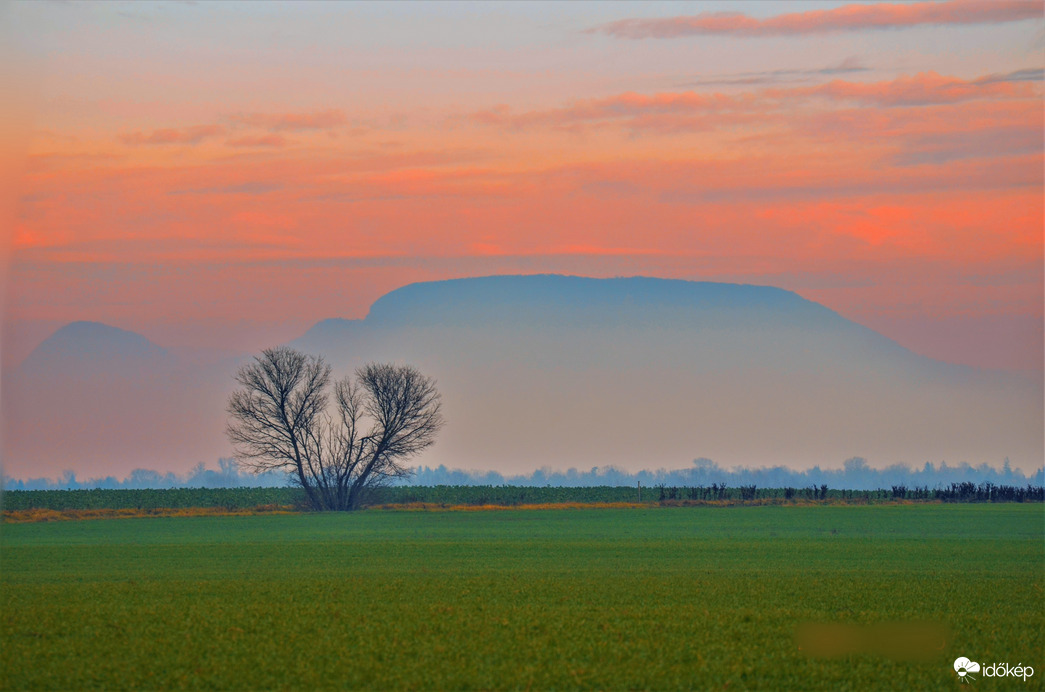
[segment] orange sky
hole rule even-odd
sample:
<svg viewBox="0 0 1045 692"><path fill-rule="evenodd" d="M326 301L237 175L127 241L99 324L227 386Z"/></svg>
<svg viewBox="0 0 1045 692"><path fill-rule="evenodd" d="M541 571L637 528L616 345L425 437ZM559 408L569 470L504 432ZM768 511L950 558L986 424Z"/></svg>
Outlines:
<svg viewBox="0 0 1045 692"><path fill-rule="evenodd" d="M323 317L361 317L376 297L410 281L501 273L557 272L601 276L638 275L761 283L793 289L930 356L986 367L1041 368L1043 267L1042 52L1045 23L1039 2L887 3L745 3L532 5L376 4L15 4L7 6L5 62L19 64L17 111L28 113L29 124L8 123L4 142L27 151L15 185L4 329L4 362L11 366L57 326L73 320L96 320L142 333L165 346L252 350L297 335Z"/></svg>

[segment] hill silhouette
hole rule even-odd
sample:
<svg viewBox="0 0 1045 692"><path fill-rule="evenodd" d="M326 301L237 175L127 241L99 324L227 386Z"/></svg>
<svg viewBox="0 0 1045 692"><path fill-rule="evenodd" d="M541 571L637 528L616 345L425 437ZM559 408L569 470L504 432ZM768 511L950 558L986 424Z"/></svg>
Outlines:
<svg viewBox="0 0 1045 692"><path fill-rule="evenodd" d="M628 470L684 467L695 457L709 457L722 466L832 467L858 455L876 465L936 463L1000 465L1007 456L1017 468L1032 469L1042 465L1042 382L1025 376L944 364L908 351L891 340L797 294L773 287L641 278L600 279L539 275L486 277L410 284L380 297L364 319L323 319L290 345L327 357L340 375L368 361L407 361L438 380L448 422L436 445L416 463L517 474L543 467L562 469L616 466ZM133 468L182 469L230 455L223 430L235 361L192 365L135 333L95 323L72 323L45 341L4 381L5 439L9 462L79 469L82 476L126 472Z"/></svg>
<svg viewBox="0 0 1045 692"><path fill-rule="evenodd" d="M599 279L541 275L487 277L411 284L379 298L363 320L323 320L291 345L324 355L343 370L370 360L411 361L438 378L447 400L448 427L439 445L453 466L528 469L546 464L556 467L615 464L630 467L671 466L700 455L739 464L787 463L803 468L859 455L890 462L1001 461L1005 456L1040 461L1040 384L1012 375L946 364L912 353L891 340L793 292L771 287L644 278Z"/></svg>
<svg viewBox="0 0 1045 692"><path fill-rule="evenodd" d="M3 401L3 427L6 470L22 466L66 470L128 471L136 466L186 466L219 457L224 445L221 434L224 414L214 406L220 400L216 383L225 381L225 372L214 378L214 371L184 364L172 353L139 334L103 323L80 321L63 326L37 346L18 367L4 374Z"/></svg>
<svg viewBox="0 0 1045 692"><path fill-rule="evenodd" d="M89 370L93 370L103 365L118 364L123 367L131 365L157 364L168 356L167 350L155 344L140 334L97 322L77 321L63 326L37 346L20 365L19 370L50 372L83 366Z"/></svg>

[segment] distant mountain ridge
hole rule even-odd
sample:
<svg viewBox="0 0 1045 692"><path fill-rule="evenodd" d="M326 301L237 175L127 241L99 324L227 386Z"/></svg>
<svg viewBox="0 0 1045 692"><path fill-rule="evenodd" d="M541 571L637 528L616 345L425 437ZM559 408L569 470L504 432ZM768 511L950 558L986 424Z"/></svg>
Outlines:
<svg viewBox="0 0 1045 692"><path fill-rule="evenodd" d="M368 361L411 363L438 380L448 423L437 444L416 463L524 474L543 467L679 468L699 456L727 466L831 467L858 455L876 464L1001 463L1007 456L1019 468L1037 468L1042 462L1043 382L1013 374L951 365L914 354L888 338L792 292L773 287L646 278L596 279L554 275L480 277L410 284L378 298L365 319L323 319L289 345L327 358L339 376ZM10 459L62 465L97 464L80 475L109 474L106 465L118 462L130 468L188 466L230 455L223 428L236 362L190 363L133 332L94 323L68 324L46 340L4 381L5 437Z"/></svg>
<svg viewBox="0 0 1045 692"><path fill-rule="evenodd" d="M386 294L373 303L367 316L361 320L332 318L318 322L295 343L305 343L321 333L362 326L378 328L410 327L531 328L535 326L558 328L680 328L684 329L763 328L774 326L790 326L806 329L849 329L907 352L893 340L847 319L827 307L787 290L769 286L637 277L601 279L559 275L519 275L482 277L413 283Z"/></svg>
<svg viewBox="0 0 1045 692"><path fill-rule="evenodd" d="M625 326L644 323L669 311L678 319L713 314L723 317L740 310L756 313L762 318L772 318L784 313L799 314L806 320L842 319L825 307L783 289L762 286L638 277L601 279L559 275L521 275L517 276L495 276L413 283L388 293L373 304L365 321L376 326L479 326L493 324L596 326Z"/></svg>
<svg viewBox="0 0 1045 692"><path fill-rule="evenodd" d="M1029 458L1040 464L1041 385L1006 374L948 364L915 354L890 339L794 293L774 287L645 278L598 279L552 275L482 277L410 284L378 299L364 319L320 321L290 345L325 356L343 373L371 359L410 362L436 377L444 391L450 423L437 448L454 467L531 469L546 464L558 467L575 465L668 466L702 455L727 464L836 464L852 455L910 464Z"/></svg>
<svg viewBox="0 0 1045 692"><path fill-rule="evenodd" d="M845 318L829 308L784 289L766 286L639 277L601 279L558 275L523 275L482 277L413 283L390 292L375 301L365 319L328 319L319 321L291 345L328 353L339 340L371 347L375 338L382 339L393 330L462 330L473 335L479 332L508 334L517 331L558 335L551 340L586 331L607 336L606 329L619 335L668 332L661 336L670 340L672 331L703 335L717 344L716 333L744 343L745 350L752 340L771 334L798 336L806 341L818 335L844 336L859 352L871 351L942 367L954 367L915 354L885 336ZM737 339L742 331L750 336L746 341ZM740 343L724 345L734 351Z"/></svg>
<svg viewBox="0 0 1045 692"><path fill-rule="evenodd" d="M502 275L413 283L387 293L374 302L364 319L329 318L320 321L291 343L300 343L344 329L359 327L504 327L647 327L658 320L667 320L658 326L703 329L752 323L753 318L776 324L790 323L802 327L847 327L869 333L906 351L891 339L850 321L822 305L784 289L766 286L639 277L601 279L550 274L546 275ZM46 365L56 359L150 359L169 355L167 350L135 332L93 321L75 321L60 328L37 346L23 362L22 367Z"/></svg>

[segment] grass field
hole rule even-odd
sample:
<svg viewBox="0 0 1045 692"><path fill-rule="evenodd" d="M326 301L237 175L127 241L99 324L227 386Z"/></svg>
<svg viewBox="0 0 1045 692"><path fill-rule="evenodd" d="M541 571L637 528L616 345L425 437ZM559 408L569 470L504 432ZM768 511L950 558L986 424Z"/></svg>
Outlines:
<svg viewBox="0 0 1045 692"><path fill-rule="evenodd" d="M1045 511L1040 504L931 504L923 505L710 507L472 512L367 511L362 513L106 520L4 525L0 529L0 689L314 689L327 688L548 689L950 689L960 685L951 665L957 657L1035 667L1034 677L1023 680L976 679L978 688L1041 689L1045 671ZM840 658L813 658L798 649L794 634L803 622L904 626L924 620L950 632L924 660L900 660L877 653L851 653Z"/></svg>
<svg viewBox="0 0 1045 692"><path fill-rule="evenodd" d="M767 503L838 502L860 504L901 501L984 502L1045 502L1045 488L1038 486L1017 487L991 484L953 483L948 487L930 488L910 488L903 486L873 490L829 489L826 485L792 488L717 485L688 487L655 486L643 488L612 486L583 487L463 486L393 486L373 489L366 505L430 504L435 505L496 505L634 503L715 503L760 502ZM0 497L5 518L11 519L15 513L42 509L63 512L70 510L134 510L146 512L157 510L217 508L229 511L268 507L305 507L306 499L302 489L292 487L270 488L239 487L233 488L109 489L31 490L7 490Z"/></svg>

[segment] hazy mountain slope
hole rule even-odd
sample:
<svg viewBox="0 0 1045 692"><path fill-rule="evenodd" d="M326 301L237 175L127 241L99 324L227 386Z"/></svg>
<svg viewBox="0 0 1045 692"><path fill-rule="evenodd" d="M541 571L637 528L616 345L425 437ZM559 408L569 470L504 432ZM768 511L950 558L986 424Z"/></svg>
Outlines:
<svg viewBox="0 0 1045 692"><path fill-rule="evenodd" d="M201 461L213 463L224 446L222 430L224 420L216 391L219 380L223 389L226 376L215 377L214 368L182 364L174 355L139 334L99 323L77 322L62 327L32 351L19 367L4 375L3 390L5 472L14 475L54 475L59 469L77 470L80 475L122 475L133 468L185 468Z"/></svg>
<svg viewBox="0 0 1045 692"><path fill-rule="evenodd" d="M630 469L686 466L695 457L706 456L723 465L837 466L849 456L865 456L874 464L939 462L1000 463L1006 456L1026 470L1042 463L1042 381L944 364L917 355L818 304L777 288L636 278L603 280L556 276L485 277L409 285L381 297L364 320L323 320L292 345L327 356L341 374L369 360L411 362L438 379L448 424L436 444L418 463L525 473L544 465L562 468L616 465ZM226 403L236 362L188 363L139 335L104 325L76 322L57 331L3 381L5 472L15 476L52 475L67 467L86 475L124 474L134 467L183 470L230 453L224 433Z"/></svg>
<svg viewBox="0 0 1045 692"><path fill-rule="evenodd" d="M450 423L432 457L461 467L527 469L543 465L678 466L701 454L728 464L837 464L849 456L864 455L878 463L939 461L1000 462L1004 457L1041 463L1041 385L1015 376L948 365L913 354L892 341L794 293L775 288L637 278L604 280L554 276L472 278L410 285L379 298L365 320L326 320L293 343L306 350L324 354L344 370L371 359L410 361L439 378Z"/></svg>
<svg viewBox="0 0 1045 692"><path fill-rule="evenodd" d="M18 368L23 372L36 371L41 373L82 369L89 373L102 366L116 366L120 367L158 365L168 357L167 351L139 334L96 322L79 321L64 325L34 349Z"/></svg>

